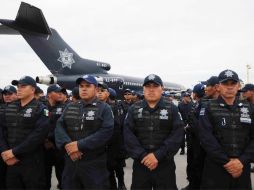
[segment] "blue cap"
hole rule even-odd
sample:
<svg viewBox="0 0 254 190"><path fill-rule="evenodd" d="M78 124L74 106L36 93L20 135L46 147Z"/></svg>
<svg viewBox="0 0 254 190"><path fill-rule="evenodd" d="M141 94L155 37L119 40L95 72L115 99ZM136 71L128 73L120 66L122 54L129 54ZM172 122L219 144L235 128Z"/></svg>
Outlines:
<svg viewBox="0 0 254 190"><path fill-rule="evenodd" d="M103 89L107 89L105 90L109 91L109 88L107 84L103 83L98 83L98 87Z"/></svg>
<svg viewBox="0 0 254 190"><path fill-rule="evenodd" d="M51 93L52 92L61 92L62 88L57 84L56 84L49 86L47 89L47 94Z"/></svg>
<svg viewBox="0 0 254 190"><path fill-rule="evenodd" d="M20 84L23 85L29 85L35 88L36 88L37 84L36 86L36 82L32 77L28 76L25 76L23 77L18 80L14 80L12 81L12 85L15 85L16 86Z"/></svg>
<svg viewBox="0 0 254 190"><path fill-rule="evenodd" d="M219 84L219 80L217 76L211 76L207 81L203 82L202 83L207 86L216 86L214 85Z"/></svg>
<svg viewBox="0 0 254 190"><path fill-rule="evenodd" d="M76 84L78 84L78 85L83 81L84 81L90 84L95 84L93 85L98 86L98 83L96 79L94 79L96 78L91 75L85 75L81 77L76 80Z"/></svg>
<svg viewBox="0 0 254 190"><path fill-rule="evenodd" d="M124 93L128 93L126 92L132 93L132 90L128 88L124 90Z"/></svg>
<svg viewBox="0 0 254 190"><path fill-rule="evenodd" d="M239 78L236 72L235 72L231 70L225 70L221 72L218 77L219 83L221 83L225 82L229 80L233 80L234 81L239 82Z"/></svg>
<svg viewBox="0 0 254 190"><path fill-rule="evenodd" d="M163 86L163 83L161 79L158 75L152 74L151 74L147 76L144 80L143 86L147 85L145 84L152 82L150 83L154 83L158 85Z"/></svg>
<svg viewBox="0 0 254 190"><path fill-rule="evenodd" d="M186 92L185 92L181 95L184 97L190 97L192 95L190 93Z"/></svg>
<svg viewBox="0 0 254 190"><path fill-rule="evenodd" d="M239 91L244 92L245 92L254 90L254 84L249 84L251 83L247 84Z"/></svg>
<svg viewBox="0 0 254 190"><path fill-rule="evenodd" d="M42 89L38 86L36 86L35 93L36 94L44 93Z"/></svg>
<svg viewBox="0 0 254 190"><path fill-rule="evenodd" d="M5 87L4 88L2 92L2 94L11 93L12 94L13 93L17 93L17 91L15 87L11 85L9 85Z"/></svg>
<svg viewBox="0 0 254 190"><path fill-rule="evenodd" d="M117 94L115 90L111 88L108 88L110 95L110 99L112 99L116 98Z"/></svg>
<svg viewBox="0 0 254 190"><path fill-rule="evenodd" d="M170 95L171 95L169 91L165 91L161 94L166 97L170 97Z"/></svg>
<svg viewBox="0 0 254 190"><path fill-rule="evenodd" d="M193 93L195 93L199 96L197 97L201 97L199 98L203 97L205 94L205 86L202 84L196 84L193 89Z"/></svg>

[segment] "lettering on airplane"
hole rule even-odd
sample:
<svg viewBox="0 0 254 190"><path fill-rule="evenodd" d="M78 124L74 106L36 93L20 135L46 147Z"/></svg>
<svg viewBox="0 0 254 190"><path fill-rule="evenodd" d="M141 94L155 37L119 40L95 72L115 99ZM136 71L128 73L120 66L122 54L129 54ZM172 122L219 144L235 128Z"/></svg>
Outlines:
<svg viewBox="0 0 254 190"><path fill-rule="evenodd" d="M107 67L108 65L104 63L101 63L97 62L97 64L96 62L97 66L102 67Z"/></svg>
<svg viewBox="0 0 254 190"><path fill-rule="evenodd" d="M66 47L64 51L59 50L60 56L58 59L58 61L62 63L62 68L67 67L70 69L71 69L72 64L76 62L74 61L73 57L73 53L70 53L67 49Z"/></svg>

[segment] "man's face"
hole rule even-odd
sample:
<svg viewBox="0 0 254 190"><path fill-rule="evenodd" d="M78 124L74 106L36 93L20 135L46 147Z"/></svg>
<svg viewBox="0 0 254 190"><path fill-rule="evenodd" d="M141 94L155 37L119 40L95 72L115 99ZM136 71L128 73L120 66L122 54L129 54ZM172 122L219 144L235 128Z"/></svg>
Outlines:
<svg viewBox="0 0 254 190"><path fill-rule="evenodd" d="M184 102L187 103L191 102L191 100L190 96L184 96L183 99Z"/></svg>
<svg viewBox="0 0 254 190"><path fill-rule="evenodd" d="M97 96L100 101L105 101L103 102L107 101L108 97L109 97L109 93L107 89L104 89L100 87L99 86Z"/></svg>
<svg viewBox="0 0 254 190"><path fill-rule="evenodd" d="M250 100L253 96L254 98L254 90L250 91L252 90L248 90L248 91L242 93L243 97L248 100Z"/></svg>
<svg viewBox="0 0 254 190"><path fill-rule="evenodd" d="M60 102L62 99L61 94L63 93L59 92L52 92L48 94L49 99L50 99L55 102Z"/></svg>
<svg viewBox="0 0 254 190"><path fill-rule="evenodd" d="M162 95L163 91L163 87L155 83L148 83L144 85L143 89L144 93L144 97L147 102L154 102L159 101Z"/></svg>
<svg viewBox="0 0 254 190"><path fill-rule="evenodd" d="M132 93L127 91L124 93L124 99L128 101L132 100Z"/></svg>
<svg viewBox="0 0 254 190"><path fill-rule="evenodd" d="M87 83L86 81L82 81L79 85L79 94L81 99L85 101L89 101L95 98L96 96L97 91L97 87L93 84Z"/></svg>
<svg viewBox="0 0 254 190"><path fill-rule="evenodd" d="M15 93L7 92L3 94L3 96L4 102L9 103L17 100L17 94Z"/></svg>
<svg viewBox="0 0 254 190"><path fill-rule="evenodd" d="M209 97L211 97L215 95L217 91L217 85L212 86L210 85L208 86L206 86L205 89L205 95Z"/></svg>
<svg viewBox="0 0 254 190"><path fill-rule="evenodd" d="M35 88L29 85L18 84L17 89L17 95L18 99L26 99L32 97L34 97Z"/></svg>
<svg viewBox="0 0 254 190"><path fill-rule="evenodd" d="M224 99L228 99L233 98L235 97L237 93L240 88L240 86L239 82L233 81L234 80L229 80L219 84L219 93Z"/></svg>

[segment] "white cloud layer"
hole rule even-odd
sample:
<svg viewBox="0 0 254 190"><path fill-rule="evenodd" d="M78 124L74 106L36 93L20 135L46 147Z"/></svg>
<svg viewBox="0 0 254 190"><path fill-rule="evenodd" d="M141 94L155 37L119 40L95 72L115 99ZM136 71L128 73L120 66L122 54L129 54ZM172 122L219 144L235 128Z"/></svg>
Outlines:
<svg viewBox="0 0 254 190"><path fill-rule="evenodd" d="M211 75L218 75L220 71L228 68L236 71L242 80L246 82L247 64L251 65L250 74L250 82L253 82L254 71L254 1L224 0L215 0L211 1L203 0L158 0L106 0L27 0L27 2L41 9L50 27L55 28L63 38L81 57L111 63L111 73L115 73L140 77L153 73L160 75L164 81L176 82L190 88L199 81L207 80ZM48 70L21 36L12 36L0 35L0 87L7 85L11 80L26 75L36 76L49 74ZM2 0L0 8L0 18L7 19L14 19L21 1L13 0Z"/></svg>

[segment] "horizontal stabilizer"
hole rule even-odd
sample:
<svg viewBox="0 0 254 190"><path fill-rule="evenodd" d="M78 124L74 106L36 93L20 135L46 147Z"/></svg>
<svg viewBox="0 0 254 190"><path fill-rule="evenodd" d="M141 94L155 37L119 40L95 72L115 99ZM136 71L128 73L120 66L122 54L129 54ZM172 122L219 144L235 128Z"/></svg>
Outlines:
<svg viewBox="0 0 254 190"><path fill-rule="evenodd" d="M11 35L19 35L20 33L16 30L4 25L0 25L0 34Z"/></svg>

